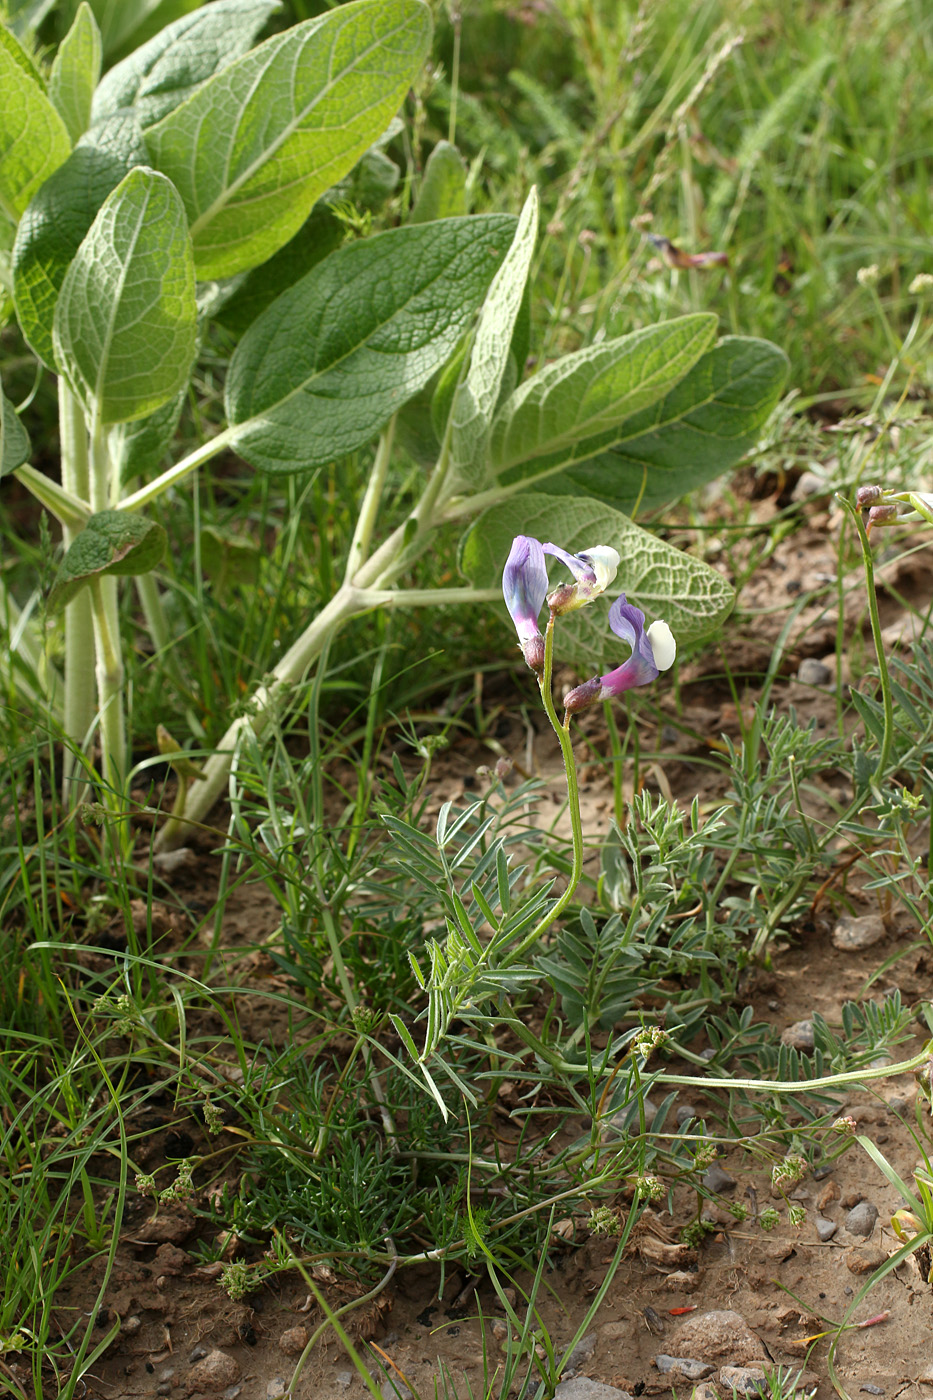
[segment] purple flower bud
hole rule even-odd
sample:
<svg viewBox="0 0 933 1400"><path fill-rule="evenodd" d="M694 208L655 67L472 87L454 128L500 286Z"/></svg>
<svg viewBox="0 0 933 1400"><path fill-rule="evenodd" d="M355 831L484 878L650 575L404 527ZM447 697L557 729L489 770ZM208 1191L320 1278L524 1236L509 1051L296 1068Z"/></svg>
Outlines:
<svg viewBox="0 0 933 1400"><path fill-rule="evenodd" d="M877 525L889 524L898 517L899 511L897 503L889 501L871 507L868 512L867 525L868 530Z"/></svg>
<svg viewBox="0 0 933 1400"><path fill-rule="evenodd" d="M858 487L856 494L856 505L859 510L866 509L876 504L881 501L883 493L883 488L879 485L865 485Z"/></svg>
<svg viewBox="0 0 933 1400"><path fill-rule="evenodd" d="M504 570L502 585L505 602L516 629L526 663L539 675L544 667L544 639L538 627L538 618L544 603L548 584L543 547L538 539L521 535L514 539Z"/></svg>

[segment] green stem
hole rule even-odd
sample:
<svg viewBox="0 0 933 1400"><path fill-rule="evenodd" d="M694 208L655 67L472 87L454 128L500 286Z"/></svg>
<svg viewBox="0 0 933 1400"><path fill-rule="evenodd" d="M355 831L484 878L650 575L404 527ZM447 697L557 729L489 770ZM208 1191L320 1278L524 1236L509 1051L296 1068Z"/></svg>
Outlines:
<svg viewBox="0 0 933 1400"><path fill-rule="evenodd" d="M72 787L79 751L83 749L93 728L96 711L95 678L91 660L94 654L94 636L90 593L83 589L66 608L64 621L65 637L63 712L63 730L68 741L63 755L62 786L63 803L67 809L83 800L85 784ZM90 497L90 474L86 425L81 405L61 376L58 381L59 419L62 487L70 496L85 502ZM66 550L80 531L83 523L63 521L63 543ZM25 483L34 491L36 484L29 478ZM22 481L26 468L16 474ZM86 520L91 509L88 504Z"/></svg>
<svg viewBox="0 0 933 1400"><path fill-rule="evenodd" d="M222 451L231 446L234 438L234 428L228 428L156 478L128 496L116 502L115 508L131 512L138 510L164 493Z"/></svg>
<svg viewBox="0 0 933 1400"><path fill-rule="evenodd" d="M396 422L394 416L381 434L349 550L343 582L350 584L367 557L380 507L391 458Z"/></svg>
<svg viewBox="0 0 933 1400"><path fill-rule="evenodd" d="M573 898L582 875L583 861L583 833L576 768L569 731L570 716L566 716L562 724L558 718L552 695L553 635L555 618L553 612L549 618L545 635L545 656L543 672L538 682L544 708L560 745L565 772L572 837L572 867L566 888L554 905L535 926L505 957L501 965L505 967L521 959L528 950L533 947L561 915Z"/></svg>
<svg viewBox="0 0 933 1400"><path fill-rule="evenodd" d="M914 1071L927 1063L930 1059L933 1042L929 1042L917 1055L906 1061L882 1066L877 1066L806 1080L782 1081L739 1078L708 1078L660 1073L654 1076L653 1083L705 1089L760 1090L781 1093L809 1093L823 1089L889 1078Z"/></svg>
<svg viewBox="0 0 933 1400"><path fill-rule="evenodd" d="M105 787L112 786L116 794L122 794L126 770L126 736L123 706L124 671L119 641L116 579L111 576L94 576L89 584L94 632L102 769ZM120 806L120 796L115 799Z"/></svg>
<svg viewBox="0 0 933 1400"><path fill-rule="evenodd" d="M850 501L840 493L836 498L854 521L858 536L866 578L868 608L881 685L884 719L882 740L873 781L874 786L881 782L889 764L894 732L894 710L890 678L882 635L880 615L874 577L874 563L870 542L860 513Z"/></svg>

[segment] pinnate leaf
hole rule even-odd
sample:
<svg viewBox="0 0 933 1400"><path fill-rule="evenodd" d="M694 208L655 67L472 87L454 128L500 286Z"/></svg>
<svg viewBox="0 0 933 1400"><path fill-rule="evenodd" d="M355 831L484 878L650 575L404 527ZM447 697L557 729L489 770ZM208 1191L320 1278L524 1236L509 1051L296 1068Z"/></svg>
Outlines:
<svg viewBox="0 0 933 1400"><path fill-rule="evenodd" d="M145 162L146 154L140 129L132 112L125 112L100 122L81 138L66 161L43 183L20 221L13 252L13 286L16 311L23 334L48 369L57 370L52 334L55 308L66 273L105 199L134 167Z"/></svg>
<svg viewBox="0 0 933 1400"><path fill-rule="evenodd" d="M249 51L268 18L280 8L280 0L217 0L173 22L110 69L99 85L93 98L93 117L95 122L121 109L133 106L142 127L152 126L187 99L202 84L227 65Z"/></svg>
<svg viewBox="0 0 933 1400"><path fill-rule="evenodd" d="M664 397L714 342L718 318L703 312L653 326L561 357L521 384L500 409L493 426L491 442L492 465L500 481L536 480L590 456L618 441L620 426L626 419Z"/></svg>
<svg viewBox="0 0 933 1400"><path fill-rule="evenodd" d="M322 193L348 172L389 123L425 59L431 35L430 10L419 0L356 0L271 38L214 76L181 105L146 132L153 164L175 182L188 213L200 279L231 276L264 262L297 231Z"/></svg>
<svg viewBox="0 0 933 1400"><path fill-rule="evenodd" d="M138 576L155 568L164 556L167 540L166 533L160 525L139 515L109 509L91 516L84 528L75 538L66 553L49 596L48 607L51 614L61 611L92 578L106 575Z"/></svg>
<svg viewBox="0 0 933 1400"><path fill-rule="evenodd" d="M39 76L25 52L11 33L0 25L0 204L0 208L14 224L18 221L36 190L67 157L71 149L71 141L64 123L46 94Z"/></svg>
<svg viewBox="0 0 933 1400"><path fill-rule="evenodd" d="M168 179L143 167L134 169L107 198L67 272L56 307L53 335L56 359L89 415L105 425L129 421L152 412L174 397L187 381L197 348L194 265L183 205Z"/></svg>
<svg viewBox="0 0 933 1400"><path fill-rule="evenodd" d="M758 440L787 380L788 362L783 352L766 340L728 336L705 355L664 399L625 422L619 442L611 449L548 480L548 492L593 496L618 509L653 510L716 478L740 460Z"/></svg>
<svg viewBox="0 0 933 1400"><path fill-rule="evenodd" d="M102 58L101 36L94 16L86 0L82 0L71 27L61 43L52 66L49 81L49 96L65 125L72 143L76 142L90 124L92 97L99 78Z"/></svg>
<svg viewBox="0 0 933 1400"><path fill-rule="evenodd" d="M461 547L461 569L475 586L485 588L498 586L513 538L520 533L554 541L573 553L598 544L611 545L619 552L621 561L613 589L614 596L623 591L651 619L664 619L680 642L710 634L722 623L734 604L734 593L728 581L705 563L653 536L624 515L594 500L531 493L515 496L485 512L467 533ZM628 652L609 630L604 604L600 600L560 621L556 643L558 657L586 675L603 674L626 659ZM567 576L558 569L553 578ZM502 619L509 621L503 604Z"/></svg>
<svg viewBox="0 0 933 1400"><path fill-rule="evenodd" d="M347 246L332 254L283 294L253 323L232 357L227 379L227 417L235 430L234 447L255 466L270 472L296 471L340 457L371 440L402 404L412 397L446 361L470 323L513 237L516 220L509 215L487 215L398 228Z"/></svg>

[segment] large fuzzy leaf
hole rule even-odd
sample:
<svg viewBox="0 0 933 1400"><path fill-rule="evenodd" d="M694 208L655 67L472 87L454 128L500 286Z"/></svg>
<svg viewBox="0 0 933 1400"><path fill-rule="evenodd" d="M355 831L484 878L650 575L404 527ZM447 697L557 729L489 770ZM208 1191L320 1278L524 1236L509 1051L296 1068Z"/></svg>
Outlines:
<svg viewBox="0 0 933 1400"><path fill-rule="evenodd" d="M387 126L424 61L431 37L430 11L420 0L356 0L271 38L218 73L146 134L153 164L174 180L188 213L200 279L229 277L264 262L300 228L318 197L346 173Z"/></svg>
<svg viewBox="0 0 933 1400"><path fill-rule="evenodd" d="M66 274L56 308L53 333L56 359L89 415L105 425L139 419L172 399L187 381L196 351L196 307L193 257L183 207L170 181L154 171L139 167L130 173L106 200Z"/></svg>
<svg viewBox="0 0 933 1400"><path fill-rule="evenodd" d="M664 399L624 423L619 442L613 448L548 480L547 491L571 496L590 495L617 509L647 511L669 503L727 471L754 445L777 402L787 378L788 362L783 352L767 341L729 336L707 353Z"/></svg>
<svg viewBox="0 0 933 1400"><path fill-rule="evenodd" d="M35 352L51 370L57 370L52 335L54 311L66 273L106 198L133 168L147 159L142 135L133 113L123 112L101 122L82 137L67 160L44 182L21 219L14 247L12 264L14 301L21 329Z"/></svg>
<svg viewBox="0 0 933 1400"><path fill-rule="evenodd" d="M39 187L67 157L71 149L71 142L65 124L46 94L41 80L28 56L13 35L0 24L0 208L12 222L16 223Z"/></svg>
<svg viewBox="0 0 933 1400"><path fill-rule="evenodd" d="M270 16L281 8L279 0L217 0L173 22L110 69L99 85L92 100L94 122L132 105L143 128L153 125L186 100L202 84L233 61L247 53Z"/></svg>
<svg viewBox="0 0 933 1400"><path fill-rule="evenodd" d="M75 538L66 553L48 599L49 613L60 612L93 578L105 575L137 576L155 568L164 554L167 541L166 532L161 526L138 515L112 510L97 513L89 518L85 527Z"/></svg>
<svg viewBox="0 0 933 1400"><path fill-rule="evenodd" d="M717 322L714 315L696 313L585 348L549 364L519 386L501 407L493 425L490 448L492 469L502 483L526 480L529 484L615 444L625 420L662 399L710 347L715 337Z"/></svg>
<svg viewBox="0 0 933 1400"><path fill-rule="evenodd" d="M295 471L337 458L370 441L404 402L413 397L447 359L471 321L512 241L516 220L509 215L486 215L395 229L348 246L334 253L284 293L253 323L232 357L227 380L227 416L235 432L235 448L255 466L271 472Z"/></svg>

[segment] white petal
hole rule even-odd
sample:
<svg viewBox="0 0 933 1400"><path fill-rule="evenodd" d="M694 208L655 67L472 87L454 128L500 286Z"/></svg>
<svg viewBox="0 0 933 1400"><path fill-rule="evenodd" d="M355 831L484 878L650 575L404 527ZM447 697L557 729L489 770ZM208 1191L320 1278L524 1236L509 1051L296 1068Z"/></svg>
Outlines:
<svg viewBox="0 0 933 1400"><path fill-rule="evenodd" d="M647 628L646 635L654 655L655 663L660 671L665 671L672 666L676 656L676 642L668 625L662 621L656 621Z"/></svg>
<svg viewBox="0 0 933 1400"><path fill-rule="evenodd" d="M620 556L616 550L610 546L599 545L581 551L592 563L596 578L597 589L604 591L614 580L620 561Z"/></svg>

